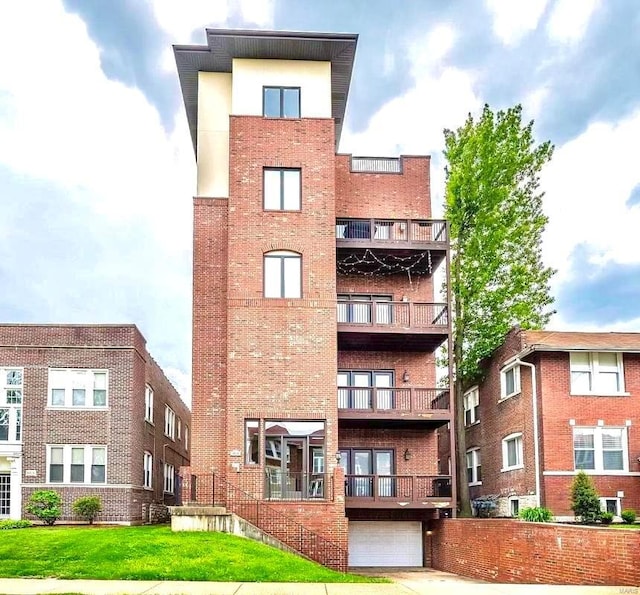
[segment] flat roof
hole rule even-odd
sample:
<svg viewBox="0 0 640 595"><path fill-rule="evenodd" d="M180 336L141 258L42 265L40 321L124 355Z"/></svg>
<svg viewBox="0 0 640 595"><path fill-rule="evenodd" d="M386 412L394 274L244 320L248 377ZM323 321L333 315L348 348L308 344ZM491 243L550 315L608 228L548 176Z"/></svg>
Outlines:
<svg viewBox="0 0 640 595"><path fill-rule="evenodd" d="M357 34L254 30L206 29L207 45L173 45L174 53L194 150L197 155L198 95L198 72L231 72L233 58L241 58L322 61L331 61L332 116L336 125L336 148L339 143L346 107L358 36Z"/></svg>

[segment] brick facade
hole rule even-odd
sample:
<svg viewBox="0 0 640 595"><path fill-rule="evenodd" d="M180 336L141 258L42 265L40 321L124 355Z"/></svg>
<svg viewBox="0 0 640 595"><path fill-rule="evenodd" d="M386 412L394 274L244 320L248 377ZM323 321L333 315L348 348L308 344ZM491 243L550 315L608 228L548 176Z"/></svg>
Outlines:
<svg viewBox="0 0 640 595"><path fill-rule="evenodd" d="M635 587L640 583L640 567L637 563L637 556L640 549L640 532L631 530L617 530L539 523L532 523L500 519L447 519L430 522L431 542L428 546L433 568L476 579L499 583L585 585L627 585Z"/></svg>
<svg viewBox="0 0 640 595"><path fill-rule="evenodd" d="M640 346L640 335L631 333L560 333L514 329L484 365L485 377L479 386L480 402L479 422L467 428L466 449L480 447L482 466L482 485L470 486L471 499L491 495L499 497L497 514L509 516L508 498L520 499L520 508L536 503L533 408L531 368L520 366L520 390L510 398L501 399L501 368L519 354L522 360L534 365L536 374L540 472L540 503L548 508L560 519L572 519L570 488L575 473L573 439L574 427L598 428L622 428L626 437L626 447L623 454L626 469L618 471L588 471L601 498L620 499L619 510L630 509L640 511L640 434L636 431L640 423L640 355L636 351ZM621 354L624 391L608 396L600 394L572 394L571 385L570 356L571 351L586 353L608 352ZM503 472L502 438L521 431L523 440L523 468ZM449 453L443 448L439 454L444 460ZM441 443L443 447L448 444L445 438Z"/></svg>
<svg viewBox="0 0 640 595"><path fill-rule="evenodd" d="M176 472L189 460L189 450L184 443L185 433L191 425L189 410L146 349L144 338L134 325L17 325L1 324L0 329L0 366L23 369L22 429L21 454L13 463L16 479L22 483L22 507L32 492L41 489L54 489L62 494L64 504L63 521L72 521L71 503L79 496L94 494L101 496L103 508L96 522L140 523L147 520L151 503L174 504L177 496L163 493L163 463L173 464ZM106 483L60 483L47 481L47 445L87 445L106 446ZM50 368L107 370L107 407L52 407L48 383ZM165 404L169 405L180 420L181 439L172 440L164 435ZM146 450L153 455L153 485L151 489L144 489L143 454ZM145 421L145 388L148 383L154 392L154 424ZM0 442L0 457L3 446Z"/></svg>

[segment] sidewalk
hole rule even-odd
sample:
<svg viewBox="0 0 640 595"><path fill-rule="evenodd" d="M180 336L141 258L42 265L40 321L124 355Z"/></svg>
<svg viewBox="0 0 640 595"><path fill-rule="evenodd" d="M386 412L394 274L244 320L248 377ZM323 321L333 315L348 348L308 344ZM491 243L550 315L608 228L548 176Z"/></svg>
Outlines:
<svg viewBox="0 0 640 595"><path fill-rule="evenodd" d="M74 594L107 595L304 595L430 595L451 593L457 595L571 595L575 593L589 595L640 595L640 587L599 587L495 584L476 582L445 573L396 572L387 575L396 582L392 584L306 583L236 583L167 581L121 581L37 579L0 579L0 595Z"/></svg>

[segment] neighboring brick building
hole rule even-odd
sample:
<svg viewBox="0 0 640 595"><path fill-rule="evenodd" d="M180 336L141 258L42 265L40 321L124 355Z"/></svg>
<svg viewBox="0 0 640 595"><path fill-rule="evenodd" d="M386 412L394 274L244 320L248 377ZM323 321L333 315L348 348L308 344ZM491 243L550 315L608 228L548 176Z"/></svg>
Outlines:
<svg viewBox="0 0 640 595"><path fill-rule="evenodd" d="M467 468L471 499L489 495L498 496L497 515L512 516L521 508L540 504L549 508L559 520L573 519L570 503L570 485L578 470L583 469L592 477L604 507L618 515L625 508L640 509L640 333L603 333L523 331L516 328L511 331L500 348L484 363L485 379L466 393L465 402ZM535 384L531 381L535 370Z"/></svg>
<svg viewBox="0 0 640 595"><path fill-rule="evenodd" d="M357 41L356 35L206 30L207 46L176 46L175 54L198 167L197 195L194 199L193 452L190 474L204 486L211 472L296 521L347 552L350 565L422 565L425 521L451 513L456 496L450 473L438 476L436 428L451 421L448 388L436 388L434 351L451 337L447 303L434 303L433 272L446 264L449 247L446 222L431 219L429 157L359 158L337 153ZM293 524L291 534L281 538L296 547L297 530ZM214 496L233 509L229 493ZM206 501L193 486L190 497Z"/></svg>
<svg viewBox="0 0 640 595"><path fill-rule="evenodd" d="M50 325L0 324L0 518L20 518L25 516L24 505L33 491L52 488L62 495L64 506L63 520L73 520L71 505L76 498L85 495L100 495L103 507L97 522L139 523L149 521L164 513L164 505L175 504L178 496L177 471L189 461L190 411L147 351L145 339L134 325Z"/></svg>

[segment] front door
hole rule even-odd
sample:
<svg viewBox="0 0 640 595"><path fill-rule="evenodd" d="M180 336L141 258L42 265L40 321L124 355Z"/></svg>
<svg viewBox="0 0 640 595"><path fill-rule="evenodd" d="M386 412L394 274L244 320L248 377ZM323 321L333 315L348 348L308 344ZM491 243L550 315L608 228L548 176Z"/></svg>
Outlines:
<svg viewBox="0 0 640 595"><path fill-rule="evenodd" d="M0 473L0 518L7 518L10 516L11 492L11 475L7 473Z"/></svg>
<svg viewBox="0 0 640 595"><path fill-rule="evenodd" d="M377 488L378 495L384 497L389 497L394 496L395 491L392 477L387 477L393 475L393 452L390 450L380 450L375 452L375 467L376 479L378 483Z"/></svg>
<svg viewBox="0 0 640 595"><path fill-rule="evenodd" d="M373 473L373 462L371 450L353 450L353 474L357 476L353 478L353 496L358 497L371 497L373 494L372 486L373 487L372 477Z"/></svg>
<svg viewBox="0 0 640 595"><path fill-rule="evenodd" d="M374 372L374 384L377 389L376 394L376 409L393 409L393 392L391 389L393 386L393 372Z"/></svg>

